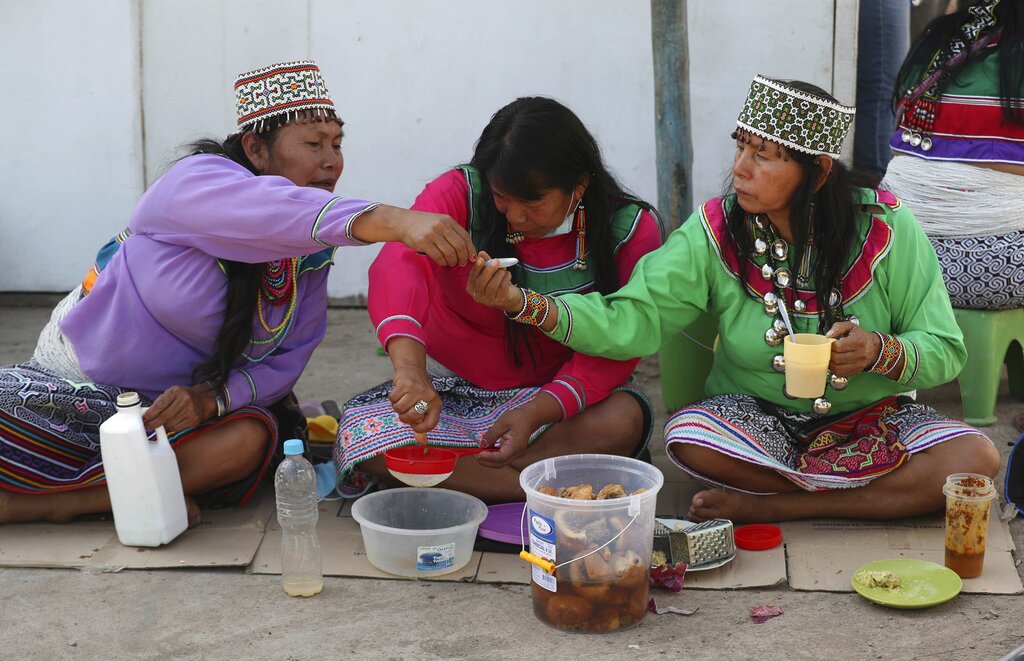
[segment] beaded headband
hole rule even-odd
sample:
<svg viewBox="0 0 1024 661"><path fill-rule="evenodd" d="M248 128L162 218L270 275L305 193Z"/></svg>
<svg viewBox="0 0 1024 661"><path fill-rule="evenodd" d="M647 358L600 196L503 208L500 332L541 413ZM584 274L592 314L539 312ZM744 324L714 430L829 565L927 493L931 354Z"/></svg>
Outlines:
<svg viewBox="0 0 1024 661"><path fill-rule="evenodd" d="M335 107L317 65L312 61L307 60L277 64L238 75L234 87L236 100L239 130L263 131L267 119L285 114L285 122L293 112L297 116L304 112L313 112L322 117L335 118Z"/></svg>
<svg viewBox="0 0 1024 661"><path fill-rule="evenodd" d="M815 155L825 155L835 159L839 158L842 143L853 120L855 111L852 107L829 101L794 88L781 81L757 75L751 84L746 101L736 122L739 128L786 147Z"/></svg>

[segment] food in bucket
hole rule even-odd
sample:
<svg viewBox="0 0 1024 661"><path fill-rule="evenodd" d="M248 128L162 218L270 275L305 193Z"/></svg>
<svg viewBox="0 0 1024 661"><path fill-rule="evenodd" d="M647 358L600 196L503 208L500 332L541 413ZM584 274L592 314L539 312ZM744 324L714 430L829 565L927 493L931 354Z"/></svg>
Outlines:
<svg viewBox="0 0 1024 661"><path fill-rule="evenodd" d="M902 579L897 575L889 571L863 570L854 575L853 580L866 587L871 588L883 589L892 592L899 591L902 587Z"/></svg>
<svg viewBox="0 0 1024 661"><path fill-rule="evenodd" d="M547 495L576 500L602 500L625 497L629 495L635 495L645 492L644 488L637 489L627 494L623 485L619 484L608 484L594 494L592 484L581 484L567 487L562 487L558 489L548 486L539 487L537 491Z"/></svg>
<svg viewBox="0 0 1024 661"><path fill-rule="evenodd" d="M607 632L631 626L644 618L649 596L646 561L634 550L636 543L628 515L602 512L584 512L572 510L557 510L554 515L560 553L563 549L580 558L559 570L560 579L556 593L532 584L535 615L541 620L557 628L594 632ZM597 499L590 484L560 489L559 493L572 493L576 496L560 496L577 499L588 492L589 499ZM622 485L609 485L616 487L618 492L625 495ZM600 548L623 531L612 544Z"/></svg>

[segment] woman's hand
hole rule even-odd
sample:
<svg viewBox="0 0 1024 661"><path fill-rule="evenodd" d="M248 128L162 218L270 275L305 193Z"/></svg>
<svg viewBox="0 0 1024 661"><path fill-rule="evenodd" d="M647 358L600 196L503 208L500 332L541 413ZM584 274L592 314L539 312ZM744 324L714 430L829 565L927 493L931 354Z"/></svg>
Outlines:
<svg viewBox="0 0 1024 661"><path fill-rule="evenodd" d="M508 270L499 266L497 260L492 260L486 252L481 251L478 255L468 278L467 285L467 291L476 302L486 306L500 309L509 314L517 314L523 309L524 299L522 291L511 283L511 275Z"/></svg>
<svg viewBox="0 0 1024 661"><path fill-rule="evenodd" d="M190 387L172 386L162 393L144 413L143 422L148 429L154 429L163 426L169 435L191 428L215 416L217 409L215 397L211 387L205 383Z"/></svg>
<svg viewBox="0 0 1024 661"><path fill-rule="evenodd" d="M426 433L433 429L438 423L442 406L442 402L425 369L409 366L396 367L392 380L393 386L389 399L400 420L409 425L418 433ZM415 409L417 402L425 401L427 405L427 414L422 414Z"/></svg>
<svg viewBox="0 0 1024 661"><path fill-rule="evenodd" d="M863 330L859 325L849 321L842 321L834 323L826 335L837 339L833 345L829 368L836 376L847 377L854 376L871 368L877 360L881 347L877 334Z"/></svg>
<svg viewBox="0 0 1024 661"><path fill-rule="evenodd" d="M494 450L480 452L477 456L479 463L484 466L492 468L499 468L505 466L525 453L529 445L529 440L533 433L543 424L537 420L529 404L510 410L503 413L483 436L484 445ZM500 440L500 447L493 448L495 442Z"/></svg>
<svg viewBox="0 0 1024 661"><path fill-rule="evenodd" d="M460 266L469 263L475 253L471 238L465 228L448 215L404 209L387 205L380 205L362 214L352 223L351 232L356 239L368 243L396 241L428 256L441 266Z"/></svg>
<svg viewBox="0 0 1024 661"><path fill-rule="evenodd" d="M426 212L408 211L416 216L401 225L401 242L408 247L425 254L441 266L463 266L472 261L475 250L468 232L452 218L446 215Z"/></svg>

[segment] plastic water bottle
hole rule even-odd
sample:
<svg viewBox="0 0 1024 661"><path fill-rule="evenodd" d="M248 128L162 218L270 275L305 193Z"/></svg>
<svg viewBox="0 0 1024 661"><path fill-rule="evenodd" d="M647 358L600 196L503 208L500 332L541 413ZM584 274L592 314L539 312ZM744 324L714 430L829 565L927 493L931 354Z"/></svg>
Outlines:
<svg viewBox="0 0 1024 661"><path fill-rule="evenodd" d="M142 418L143 410L136 392L125 392L117 396L117 412L100 425L100 447L118 540L124 545L153 547L168 543L188 528L188 520L183 491L176 457L163 427L157 428L157 441L149 441Z"/></svg>
<svg viewBox="0 0 1024 661"><path fill-rule="evenodd" d="M275 483L278 518L282 531L282 550L281 559L283 586L285 592L291 596L313 596L322 590L323 584L320 551L316 530L318 515L314 467L303 457L304 443L298 439L285 441L284 448L285 457L275 473Z"/></svg>

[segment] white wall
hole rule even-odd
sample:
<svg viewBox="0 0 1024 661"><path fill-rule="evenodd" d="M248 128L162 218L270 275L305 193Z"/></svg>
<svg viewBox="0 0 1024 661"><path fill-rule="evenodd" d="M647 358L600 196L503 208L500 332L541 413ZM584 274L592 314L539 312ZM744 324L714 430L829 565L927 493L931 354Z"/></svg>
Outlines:
<svg viewBox="0 0 1024 661"><path fill-rule="evenodd" d="M0 258L19 267L0 270L0 291L53 291L69 289L80 279L98 246L124 224L146 181L154 181L182 143L201 135L224 136L234 124L232 85L236 73L282 60L316 58L346 124L346 168L337 192L408 206L426 181L471 155L473 143L493 112L519 95L541 94L556 97L575 110L600 141L607 161L629 188L655 202L654 91L649 0L388 1L328 0L1 0L0 66L25 80L27 104L0 103ZM833 57L833 24L837 23L840 42L855 34L855 0L690 0L691 88L695 164L694 200L718 194L732 152L728 136L754 72L810 80L852 102L853 58ZM348 296L365 292L365 271L375 252L374 248L347 249L331 273L330 295ZM28 62L34 77L22 76Z"/></svg>
<svg viewBox="0 0 1024 661"><path fill-rule="evenodd" d="M0 105L0 291L67 291L80 281L91 264L97 248L124 225L138 195L143 189L138 56L138 17L132 0L2 0L0 7L0 78L4 81Z"/></svg>

